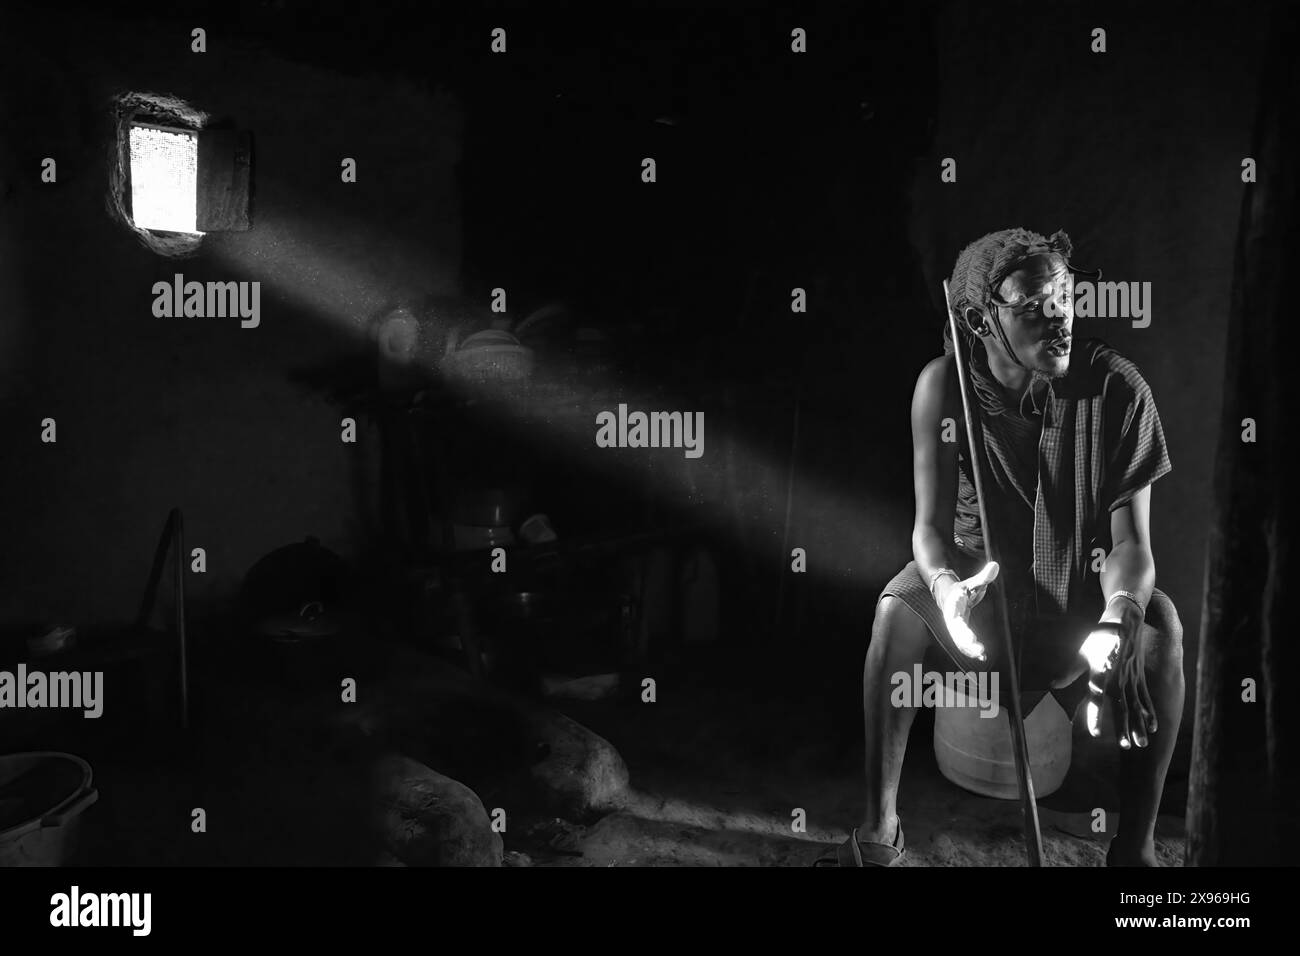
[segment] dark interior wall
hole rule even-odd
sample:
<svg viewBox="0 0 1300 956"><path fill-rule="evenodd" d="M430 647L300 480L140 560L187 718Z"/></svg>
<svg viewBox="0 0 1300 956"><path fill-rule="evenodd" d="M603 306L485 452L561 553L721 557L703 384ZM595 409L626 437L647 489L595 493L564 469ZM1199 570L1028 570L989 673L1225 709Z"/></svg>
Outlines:
<svg viewBox="0 0 1300 956"><path fill-rule="evenodd" d="M1134 361L1152 386L1167 438L1173 471L1153 486L1151 523L1159 586L1175 600L1185 627L1188 675L1194 675L1211 507L1211 470L1221 405L1234 244L1243 193L1241 162L1250 152L1264 20L1258 7L1204 3L1170 18L1159 7L1062 8L1054 12L1050 34L1044 34L1033 6L1008 6L997 23L974 8L954 4L939 22L942 72L941 105L934 147L919 165L914 183L913 236L923 255L930 306L941 316L941 283L962 245L993 229L1022 226L1048 233L1063 227L1074 241L1076 263L1104 269L1104 280L1151 282L1150 326L1140 329L1119 318L1076 319L1075 335L1102 338ZM1090 53L1090 32L1096 25L1107 30L1108 53ZM958 159L958 183L940 183L940 159Z"/></svg>
<svg viewBox="0 0 1300 956"><path fill-rule="evenodd" d="M644 385L664 385L666 407L699 409L705 414L708 452L648 481L665 494L702 503L712 518L729 524L742 546L740 576L754 588L759 628L772 626L775 597L791 560L782 547L791 458L795 461L789 546L808 550L809 579L867 594L906 537L910 519L908 463L906 421L884 417L880 398L898 392L900 375L883 348L902 332L880 319L922 287L903 226L913 158L926 144L934 94L934 52L923 8L785 4L751 17L720 4L638 11L620 19L574 18L523 24L514 16L516 52L477 96L468 145L485 157L521 143L529 152L505 174L490 163L468 162L467 183L496 183L496 203L476 201L466 224L468 269L489 267L576 302L600 327L638 333L635 370L614 384L630 397ZM642 156L656 158L658 182L646 187L636 174ZM573 456L594 468L617 453L587 447ZM806 29L810 55L791 55L789 30ZM791 313L791 290L807 291L807 312ZM774 629L789 639L793 622L785 620Z"/></svg>
<svg viewBox="0 0 1300 956"><path fill-rule="evenodd" d="M189 29L205 20L128 20L77 10L73 22L31 15L26 31L6 31L6 132L26 130L22 143L6 143L5 247L15 276L0 289L4 322L6 464L3 473L6 543L0 551L0 616L64 622L129 618L143 590L152 551L170 506L184 507L188 546L206 548L207 573L189 578L193 598L229 593L253 561L269 549L311 534L346 553L358 535L352 478L352 450L340 442L341 409L295 381L295 373L357 350L368 320L401 295L456 291L460 265L460 207L456 181L462 115L455 100L425 84L378 75L360 76L288 60L263 47L257 30L209 24L208 53L191 53ZM210 235L194 259L167 260L146 249L104 212L109 96L128 90L170 94L254 134L253 230ZM152 285L179 272L188 280L260 280L261 327L243 330L236 318L154 318ZM47 416L57 419L58 444L41 444L38 423ZM49 155L58 161L58 183L39 183L40 160ZM340 183L340 160L358 159L358 183Z"/></svg>

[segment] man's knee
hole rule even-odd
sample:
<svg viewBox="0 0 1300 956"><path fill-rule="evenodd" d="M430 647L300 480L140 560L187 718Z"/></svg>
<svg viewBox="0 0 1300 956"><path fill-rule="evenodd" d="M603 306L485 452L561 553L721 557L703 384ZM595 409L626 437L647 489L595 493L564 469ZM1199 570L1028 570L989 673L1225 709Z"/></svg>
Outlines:
<svg viewBox="0 0 1300 956"><path fill-rule="evenodd" d="M1176 608L1171 599L1162 592L1154 592L1146 610L1145 623L1164 635L1181 649L1183 632L1181 621Z"/></svg>
<svg viewBox="0 0 1300 956"><path fill-rule="evenodd" d="M892 595L882 595L876 606L872 630L872 642L902 640L913 641L924 640L928 633L927 629L919 617L902 599Z"/></svg>
<svg viewBox="0 0 1300 956"><path fill-rule="evenodd" d="M1176 673L1179 679L1182 675L1183 653L1183 629L1176 607L1166 594L1155 593L1147 608L1144 625L1147 629L1147 644L1146 653L1148 670L1165 673L1172 676Z"/></svg>

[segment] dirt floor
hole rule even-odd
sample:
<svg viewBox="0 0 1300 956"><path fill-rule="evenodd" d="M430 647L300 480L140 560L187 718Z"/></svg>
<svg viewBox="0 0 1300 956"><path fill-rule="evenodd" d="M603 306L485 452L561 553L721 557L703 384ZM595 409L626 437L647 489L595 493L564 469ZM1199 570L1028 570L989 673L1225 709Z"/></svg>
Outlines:
<svg viewBox="0 0 1300 956"><path fill-rule="evenodd" d="M805 865L845 837L862 812L861 732L852 720L856 674L828 676L816 660L800 666L801 654L742 658L721 648L684 650L658 687L658 702L565 704L565 712L614 743L629 766L632 791L628 807L589 826L575 827L552 821L554 845L581 856L558 857L550 865L626 866L631 865ZM985 798L963 790L940 775L933 751L933 716L922 712L911 733L898 804L908 848L904 866L1025 866L1019 802ZM1091 740L1076 722L1072 768L1061 788L1039 803L1046 865L1102 866L1109 834L1092 832L1093 807L1105 807L1110 833L1118 823L1115 752ZM1181 866L1184 851L1185 745L1176 755L1157 832L1157 852L1163 866ZM806 810L807 833L792 833L794 808Z"/></svg>
<svg viewBox="0 0 1300 956"><path fill-rule="evenodd" d="M627 765L630 781L614 809L569 811L538 786L539 740L461 671L411 648L380 650L378 642L359 641L352 650L288 675L265 662L250 670L247 648L235 644L201 659L191 735L177 742L158 721L123 729L114 739L92 720L39 729L16 749L65 749L85 755L94 768L101 801L83 816L83 849L72 862L105 865L371 865L381 861L372 830L373 794L367 789L366 770L382 752L399 751L472 788L487 809L507 807L510 823L502 836L507 866L804 865L845 837L861 813L860 647L843 652L738 651L714 644L681 648L653 668L658 700L642 703L639 678L629 674L622 693L599 702L555 702L554 706L613 745ZM899 798L910 866L1024 865L1018 804L967 793L940 776L932 751L932 715L922 712L913 730ZM1064 786L1039 806L1048 865L1102 865L1108 836L1091 832L1092 808L1104 807L1112 833L1118 818L1113 780L1117 756L1076 730L1074 760ZM1158 853L1165 866L1182 864L1187 746L1177 753L1158 833ZM356 675L358 704L340 703L338 674ZM806 811L806 833L791 829L795 809ZM204 809L204 830L194 827L196 808ZM114 745L129 731L130 749Z"/></svg>

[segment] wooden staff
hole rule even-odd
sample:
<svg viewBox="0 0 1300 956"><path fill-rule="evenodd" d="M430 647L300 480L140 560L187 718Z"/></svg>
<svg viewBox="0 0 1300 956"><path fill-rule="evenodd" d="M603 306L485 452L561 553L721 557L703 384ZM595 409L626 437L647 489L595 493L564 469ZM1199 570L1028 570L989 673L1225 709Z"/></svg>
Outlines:
<svg viewBox="0 0 1300 956"><path fill-rule="evenodd" d="M1029 763L1029 758L1020 698L1018 664L1012 640L1005 594L999 580L989 586L995 594L1005 652L1006 670L1010 683L1010 728L1021 802L1027 857L1030 866L1042 867L1042 840ZM976 425L976 416L968 393L969 378L963 354L963 337L951 307L948 282L943 280L944 299L953 343L969 446L971 453L971 467L978 505L986 556L990 562L996 559L983 485L983 447Z"/></svg>

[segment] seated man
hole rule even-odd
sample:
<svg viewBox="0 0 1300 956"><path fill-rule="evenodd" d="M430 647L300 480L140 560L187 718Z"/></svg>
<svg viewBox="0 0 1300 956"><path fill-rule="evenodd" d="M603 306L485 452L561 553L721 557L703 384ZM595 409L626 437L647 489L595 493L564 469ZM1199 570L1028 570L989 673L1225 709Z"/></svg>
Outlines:
<svg viewBox="0 0 1300 956"><path fill-rule="evenodd" d="M963 335L970 364L972 409L982 425L985 471L981 476L998 563L986 559L951 335L945 327L945 355L930 362L919 374L912 405L915 499L913 560L886 586L878 601L864 672L867 784L865 817L836 855L818 862L827 865L889 865L901 858L904 842L895 800L914 707L891 701L891 675L910 672L936 646L963 672L1002 668L1003 632L995 600L982 600L994 579L1003 588L1024 691L1072 688L1089 694L1089 731L1097 736L1106 699L1121 748L1120 827L1108 849L1107 865L1155 865L1155 821L1182 714L1184 694L1180 622L1171 600L1157 589L1149 531L1151 484L1171 469L1152 393L1135 365L1098 340L1073 341L1071 242L1062 231L1048 238L1018 228L991 233L961 251L951 279L949 303ZM1094 548L1106 554L1099 573L1094 570Z"/></svg>

